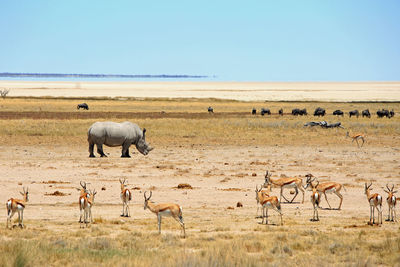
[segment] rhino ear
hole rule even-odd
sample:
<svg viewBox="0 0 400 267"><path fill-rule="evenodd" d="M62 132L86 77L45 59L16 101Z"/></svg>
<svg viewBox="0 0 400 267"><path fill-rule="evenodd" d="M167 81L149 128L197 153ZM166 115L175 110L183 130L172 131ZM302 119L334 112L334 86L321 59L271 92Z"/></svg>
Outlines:
<svg viewBox="0 0 400 267"><path fill-rule="evenodd" d="M142 133L143 131L143 139L145 139L145 137L146 129L144 127Z"/></svg>

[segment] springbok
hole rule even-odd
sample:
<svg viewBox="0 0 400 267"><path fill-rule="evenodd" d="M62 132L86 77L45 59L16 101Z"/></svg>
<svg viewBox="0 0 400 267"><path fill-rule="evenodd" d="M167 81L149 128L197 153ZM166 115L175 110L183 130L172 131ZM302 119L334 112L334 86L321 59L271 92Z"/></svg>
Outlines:
<svg viewBox="0 0 400 267"><path fill-rule="evenodd" d="M85 198L83 197L89 198L90 196L90 195L86 187L86 182L84 182L80 181L81 188L76 188L80 193L79 197L79 201L78 201L80 209L80 216L79 223L83 222L82 221L84 207L79 203L81 203L81 199Z"/></svg>
<svg viewBox="0 0 400 267"><path fill-rule="evenodd" d="M278 212L280 215L281 221L281 225L283 225L282 213L281 208L280 202L276 196L270 196L262 191L262 186L259 190L256 186L256 199L258 204L259 202L262 207L262 220L261 224L265 223L264 222L264 217L266 220L266 224L268 224L268 209L271 208Z"/></svg>
<svg viewBox="0 0 400 267"><path fill-rule="evenodd" d="M178 204L168 203L159 204L155 204L151 201L149 201L152 195L152 191L150 191L150 195L148 198L146 195L146 190L144 193L144 211L147 208L152 212L156 214L158 219L158 224L159 234L161 234L161 226L162 216L166 216L164 217L170 216L174 218L181 226L183 230L183 235L184 239L186 237L185 230L185 226L184 221L182 215L182 208Z"/></svg>
<svg viewBox="0 0 400 267"><path fill-rule="evenodd" d="M386 188L389 190L387 191L384 189L385 192L388 193L387 201L389 209L388 218L386 221L391 221L395 222L396 220L396 214L395 207L396 209L397 200L395 196L393 195L398 191L393 191L394 187L394 185L393 183L391 190L388 185L389 184L386 184Z"/></svg>
<svg viewBox="0 0 400 267"><path fill-rule="evenodd" d="M94 199L96 194L97 194L96 190L93 190L93 192L89 191L89 197L87 197L88 195L85 195L79 198L80 202L79 203L81 215L80 216L81 218L83 214L84 220L82 221L80 221L80 227L83 228L83 223L85 223L87 228L88 224L93 222L92 216L91 209L94 204Z"/></svg>
<svg viewBox="0 0 400 267"><path fill-rule="evenodd" d="M355 139L358 146L359 148L360 146L358 140L362 140L361 148L363 146L365 142L365 138L363 134L352 134L351 136L347 130L346 137L348 137L352 139L352 143L353 143Z"/></svg>
<svg viewBox="0 0 400 267"><path fill-rule="evenodd" d="M371 220L372 220L372 224L375 224L374 211L376 208L378 212L378 225L379 223L379 219L380 217L380 222L382 225L382 196L376 193L371 195L370 190L372 190L372 188L370 188L372 184L371 182L367 187L367 183L365 183L365 193L367 197L367 199L370 205L370 219L369 223L371 224Z"/></svg>
<svg viewBox="0 0 400 267"><path fill-rule="evenodd" d="M328 201L326 193L333 193L337 195L340 199L340 203L338 209L340 211L343 200L343 196L340 194L340 190L345 187L342 186L344 185L334 182L323 182L325 183L321 183L317 186L317 190L319 193L323 193L330 209L332 209L330 204ZM306 187L305 185L304 189L307 189L308 186L312 186L312 182L314 182L316 178L312 179L313 175L311 174L307 174Z"/></svg>
<svg viewBox="0 0 400 267"><path fill-rule="evenodd" d="M260 203L258 195L258 192L260 192L268 197L271 191L271 184L264 184L263 186L262 184L259 190L257 185L256 188L256 197L257 205L256 218L262 218L262 213L259 217L258 214L260 206L257 204L261 204Z"/></svg>
<svg viewBox="0 0 400 267"><path fill-rule="evenodd" d="M291 204L298 194L298 190L302 191L303 196L302 201L303 204L304 202L304 194L305 194L304 190L302 186L302 179L300 178L284 178L272 179L270 174L267 169L265 177L265 183L268 184L272 183L272 184L277 186L280 187L280 197L279 201L281 204L281 200L282 196L287 202L290 202ZM283 194L283 189L285 188L294 188L295 190L295 195L291 201L288 200Z"/></svg>
<svg viewBox="0 0 400 267"><path fill-rule="evenodd" d="M130 201L132 200L132 195L129 189L125 188L127 185L125 184L126 180L125 178L123 181L120 179L119 179L121 186L121 191L120 195L123 205L123 207L121 217L130 217L129 202Z"/></svg>
<svg viewBox="0 0 400 267"><path fill-rule="evenodd" d="M26 191L24 187L22 192L19 193L23 196L23 200L19 199L11 198L6 202L7 214L7 223L6 227L9 228L9 221L11 224L11 219L15 213L16 212L18 212L18 225L22 228L24 228L23 221L23 212L27 202L29 201L28 192L28 188L27 186Z"/></svg>
<svg viewBox="0 0 400 267"><path fill-rule="evenodd" d="M318 210L320 202L320 194L317 189L319 184L319 182L318 180L316 185L314 185L311 183L310 183L312 190L311 201L313 205L313 211L314 209L313 216L313 217L311 221L319 221Z"/></svg>

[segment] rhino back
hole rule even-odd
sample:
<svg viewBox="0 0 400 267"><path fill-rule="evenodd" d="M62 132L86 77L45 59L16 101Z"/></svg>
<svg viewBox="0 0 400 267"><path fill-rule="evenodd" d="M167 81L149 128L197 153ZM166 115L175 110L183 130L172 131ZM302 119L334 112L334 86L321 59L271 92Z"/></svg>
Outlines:
<svg viewBox="0 0 400 267"><path fill-rule="evenodd" d="M100 143L104 144L108 146L120 146L126 141L134 143L140 138L142 133L140 129L137 125L130 122L117 123L108 121L106 122L97 122L92 125L89 129L88 134L88 138L95 143Z"/></svg>

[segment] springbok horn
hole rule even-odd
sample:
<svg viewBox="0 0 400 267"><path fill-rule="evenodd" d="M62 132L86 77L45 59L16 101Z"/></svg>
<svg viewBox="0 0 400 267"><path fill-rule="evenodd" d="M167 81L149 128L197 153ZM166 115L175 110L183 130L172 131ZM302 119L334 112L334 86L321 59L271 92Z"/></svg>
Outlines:
<svg viewBox="0 0 400 267"><path fill-rule="evenodd" d="M392 192L394 188L394 184L392 184L392 188L391 190Z"/></svg>
<svg viewBox="0 0 400 267"><path fill-rule="evenodd" d="M150 195L148 199L150 199L152 195L152 191L150 191Z"/></svg>
<svg viewBox="0 0 400 267"><path fill-rule="evenodd" d="M258 192L258 186L256 184L256 192Z"/></svg>
<svg viewBox="0 0 400 267"><path fill-rule="evenodd" d="M368 187L372 186L372 181L369 186Z"/></svg>
<svg viewBox="0 0 400 267"><path fill-rule="evenodd" d="M143 139L145 139L145 136L146 130L147 129L143 128Z"/></svg>
<svg viewBox="0 0 400 267"><path fill-rule="evenodd" d="M386 188L390 191L391 191L388 185L389 184L386 184Z"/></svg>
<svg viewBox="0 0 400 267"><path fill-rule="evenodd" d="M80 186L81 184L82 188L86 189L86 183L81 181L80 182ZM83 184L82 185L82 183L83 183Z"/></svg>
<svg viewBox="0 0 400 267"><path fill-rule="evenodd" d="M145 201L147 199L146 196L146 192L148 191L145 191L144 194Z"/></svg>

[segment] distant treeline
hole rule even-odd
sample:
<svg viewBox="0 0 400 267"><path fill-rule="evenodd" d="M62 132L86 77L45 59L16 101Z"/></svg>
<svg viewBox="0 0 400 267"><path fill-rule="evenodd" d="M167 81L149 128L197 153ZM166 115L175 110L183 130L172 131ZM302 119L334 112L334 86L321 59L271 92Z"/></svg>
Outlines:
<svg viewBox="0 0 400 267"><path fill-rule="evenodd" d="M5 73L0 73L0 77L34 77L57 78L64 77L75 78L206 78L209 76L199 75L168 75L164 74L158 75L136 75L114 74L74 74L52 73L15 73L3 72Z"/></svg>

